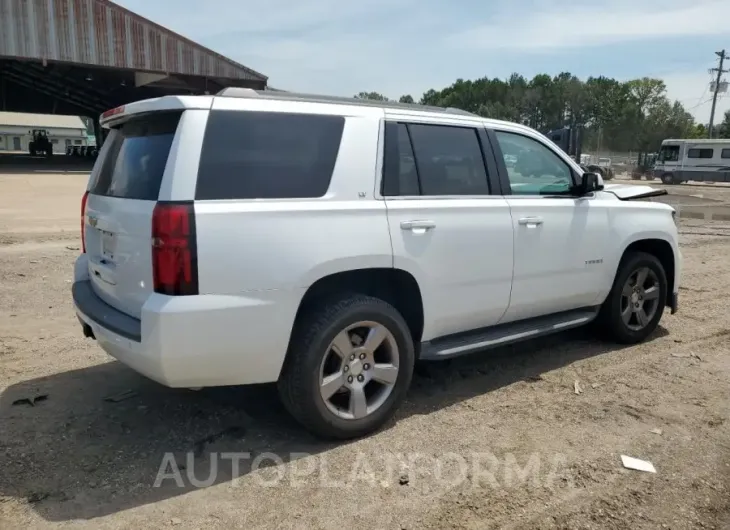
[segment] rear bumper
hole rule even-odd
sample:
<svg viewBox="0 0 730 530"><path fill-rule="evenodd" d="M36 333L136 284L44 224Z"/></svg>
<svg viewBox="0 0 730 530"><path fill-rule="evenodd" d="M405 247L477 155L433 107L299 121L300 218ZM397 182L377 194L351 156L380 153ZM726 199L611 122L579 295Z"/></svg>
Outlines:
<svg viewBox="0 0 730 530"><path fill-rule="evenodd" d="M236 296L210 295L172 297L152 293L143 306L140 319L133 318L104 303L95 293L88 277L83 278L83 264L77 267L77 277L72 288L75 309L86 337L91 334L108 354L149 378L169 387L198 387L265 383L277 381L281 370L298 304L303 292L264 291Z"/></svg>
<svg viewBox="0 0 730 530"><path fill-rule="evenodd" d="M125 314L109 306L98 297L94 291L89 280L75 282L72 287L72 295L75 306L79 312L98 325L117 335L134 342L141 342L141 321Z"/></svg>

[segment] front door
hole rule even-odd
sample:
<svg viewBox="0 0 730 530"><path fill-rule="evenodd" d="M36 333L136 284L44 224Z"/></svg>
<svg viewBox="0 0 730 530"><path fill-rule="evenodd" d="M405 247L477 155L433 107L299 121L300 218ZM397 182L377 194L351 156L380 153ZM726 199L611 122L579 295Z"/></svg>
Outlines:
<svg viewBox="0 0 730 530"><path fill-rule="evenodd" d="M21 138L19 137L13 137L13 150L18 151L22 150L21 145Z"/></svg>
<svg viewBox="0 0 730 530"><path fill-rule="evenodd" d="M418 282L423 300L424 314L423 341L499 323L508 307L512 277L513 231L508 203L503 196L490 196L486 167L480 137L487 139L483 129L469 127L411 123L390 123L386 125L385 179L384 193L393 249L395 267L410 272Z"/></svg>
<svg viewBox="0 0 730 530"><path fill-rule="evenodd" d="M511 194L506 196L512 214L515 241L514 256L514 273L511 300L504 321L514 321L594 305L604 283L607 260L604 252L609 236L609 211L606 204L592 196L580 198L570 195L576 176L570 165L548 143L515 131L494 131L503 157L509 157L511 167L505 169L508 175Z"/></svg>

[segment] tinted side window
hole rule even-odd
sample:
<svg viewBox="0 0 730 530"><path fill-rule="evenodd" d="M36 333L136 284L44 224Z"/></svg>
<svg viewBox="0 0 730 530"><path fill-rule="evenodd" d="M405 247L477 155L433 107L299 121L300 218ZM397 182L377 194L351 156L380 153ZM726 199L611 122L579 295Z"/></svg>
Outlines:
<svg viewBox="0 0 730 530"><path fill-rule="evenodd" d="M161 112L130 119L117 128L110 137L111 144L104 159L99 161L101 168L90 188L92 194L130 199L147 200L157 200L164 171L174 136L181 116L180 112Z"/></svg>
<svg viewBox="0 0 730 530"><path fill-rule="evenodd" d="M476 130L472 128L433 125L409 124L407 127L413 147L422 195L489 195L487 175L480 145Z"/></svg>
<svg viewBox="0 0 730 530"><path fill-rule="evenodd" d="M570 167L550 149L536 140L519 134L495 131L496 136L503 156L509 177L512 193L521 195L558 194L569 193L573 185L572 173Z"/></svg>
<svg viewBox="0 0 730 530"><path fill-rule="evenodd" d="M420 195L420 190L415 159L407 127L405 124L398 124L399 171L398 169L399 181L399 189L400 195L408 196L411 195Z"/></svg>
<svg viewBox="0 0 730 530"><path fill-rule="evenodd" d="M714 150L705 148L704 149L694 148L688 150L687 155L688 158L711 159L713 156Z"/></svg>
<svg viewBox="0 0 730 530"><path fill-rule="evenodd" d="M721 158L726 159L730 159L730 148L723 148L721 152Z"/></svg>
<svg viewBox="0 0 730 530"><path fill-rule="evenodd" d="M420 195L418 176L413 152L406 124L388 122L385 129L385 148L383 170L383 196L415 196Z"/></svg>
<svg viewBox="0 0 730 530"><path fill-rule="evenodd" d="M266 112L212 111L209 116L199 165L196 195L197 200L226 199L309 198L321 197L327 192L339 149L345 119L340 116Z"/></svg>

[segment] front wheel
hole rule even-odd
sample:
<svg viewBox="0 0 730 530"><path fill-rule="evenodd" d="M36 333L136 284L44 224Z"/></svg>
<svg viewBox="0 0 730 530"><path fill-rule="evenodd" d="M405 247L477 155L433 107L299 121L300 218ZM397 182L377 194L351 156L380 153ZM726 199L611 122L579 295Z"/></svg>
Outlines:
<svg viewBox="0 0 730 530"><path fill-rule="evenodd" d="M601 331L606 337L619 343L632 344L645 340L656 328L662 316L666 302L668 284L665 271L660 261L653 255L642 252L632 252L623 258L611 290L601 309L596 323Z"/></svg>
<svg viewBox="0 0 730 530"><path fill-rule="evenodd" d="M364 295L355 294L320 306L303 317L295 326L285 364L278 385L282 402L289 412L307 429L320 436L340 439L355 438L375 431L387 421L404 398L411 381L415 356L412 336L406 322L397 310L385 301Z"/></svg>
<svg viewBox="0 0 730 530"><path fill-rule="evenodd" d="M661 177L662 183L666 185L672 185L676 183L677 183L673 174L671 173L664 173Z"/></svg>
<svg viewBox="0 0 730 530"><path fill-rule="evenodd" d="M606 173L603 168L599 166L591 165L587 167L589 171L597 174L601 176L601 178L605 180L606 176Z"/></svg>

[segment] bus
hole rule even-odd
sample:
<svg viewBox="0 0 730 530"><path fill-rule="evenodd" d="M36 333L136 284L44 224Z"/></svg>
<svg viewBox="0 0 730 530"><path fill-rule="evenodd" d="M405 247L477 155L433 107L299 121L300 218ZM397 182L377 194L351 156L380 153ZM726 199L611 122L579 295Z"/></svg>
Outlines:
<svg viewBox="0 0 730 530"><path fill-rule="evenodd" d="M730 182L730 139L666 139L662 143L653 171L654 176L660 178L664 184L680 184L687 181L710 182Z"/></svg>

